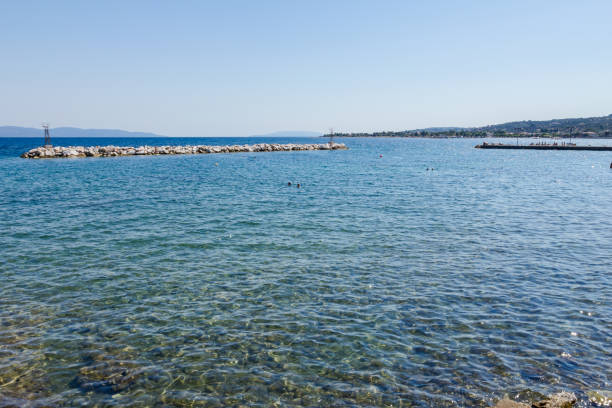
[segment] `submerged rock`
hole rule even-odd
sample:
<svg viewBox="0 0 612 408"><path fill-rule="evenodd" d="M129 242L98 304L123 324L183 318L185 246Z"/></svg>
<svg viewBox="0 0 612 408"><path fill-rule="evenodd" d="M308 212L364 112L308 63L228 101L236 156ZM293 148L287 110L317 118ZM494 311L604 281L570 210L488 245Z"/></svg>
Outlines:
<svg viewBox="0 0 612 408"><path fill-rule="evenodd" d="M612 391L594 390L587 392L587 394L591 403L595 404L599 407L612 407Z"/></svg>
<svg viewBox="0 0 612 408"><path fill-rule="evenodd" d="M577 402L577 398L574 393L565 392L561 392L552 395L547 398L532 405L533 408L570 408Z"/></svg>
<svg viewBox="0 0 612 408"><path fill-rule="evenodd" d="M128 388L133 385L142 373L142 372L131 365L115 361L106 361L99 363L81 368L79 374L74 380L74 384L85 391L90 391L108 393L116 393Z"/></svg>
<svg viewBox="0 0 612 408"><path fill-rule="evenodd" d="M495 408L529 408L529 405L513 401L507 398L505 398L501 400L495 405Z"/></svg>
<svg viewBox="0 0 612 408"><path fill-rule="evenodd" d="M573 407L577 400L575 394L567 392L561 392L549 396L539 401L535 402L530 405L525 403L521 403L508 399L507 397L499 401L494 408L569 408Z"/></svg>

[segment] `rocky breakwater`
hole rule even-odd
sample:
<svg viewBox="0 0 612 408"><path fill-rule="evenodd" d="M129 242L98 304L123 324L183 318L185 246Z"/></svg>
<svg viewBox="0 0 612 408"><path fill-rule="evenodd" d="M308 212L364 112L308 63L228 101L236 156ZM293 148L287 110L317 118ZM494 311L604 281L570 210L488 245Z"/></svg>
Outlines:
<svg viewBox="0 0 612 408"><path fill-rule="evenodd" d="M83 146L53 147L39 147L32 149L20 156L23 158L32 158L36 159L47 158L69 158L92 157L109 157L143 155L168 155L191 154L229 153L250 152L304 151L315 150L347 150L346 145L341 143L307 144L274 144L263 143L251 145L236 145L220 146L198 145L174 146L141 146L137 147L115 146L97 146L87 147Z"/></svg>

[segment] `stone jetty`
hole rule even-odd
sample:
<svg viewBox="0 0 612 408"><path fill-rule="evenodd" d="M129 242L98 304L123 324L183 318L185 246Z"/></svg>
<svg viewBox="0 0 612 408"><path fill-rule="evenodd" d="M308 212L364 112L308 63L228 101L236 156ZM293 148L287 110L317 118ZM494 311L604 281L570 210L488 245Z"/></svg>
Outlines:
<svg viewBox="0 0 612 408"><path fill-rule="evenodd" d="M475 148L484 149L509 149L532 150L567 150L590 151L612 151L612 146L577 146L573 144L540 144L520 145L516 145L496 143L491 143L483 142L483 143L475 146Z"/></svg>
<svg viewBox="0 0 612 408"><path fill-rule="evenodd" d="M20 156L23 158L31 158L35 159L52 158L108 157L151 155L207 154L218 153L263 152L296 151L323 150L347 150L346 144L332 142L321 144L281 144L263 143L251 145L230 145L226 146L204 145L164 146L141 146L137 147L117 146L95 146L87 147L83 146L53 147L39 147L32 149Z"/></svg>

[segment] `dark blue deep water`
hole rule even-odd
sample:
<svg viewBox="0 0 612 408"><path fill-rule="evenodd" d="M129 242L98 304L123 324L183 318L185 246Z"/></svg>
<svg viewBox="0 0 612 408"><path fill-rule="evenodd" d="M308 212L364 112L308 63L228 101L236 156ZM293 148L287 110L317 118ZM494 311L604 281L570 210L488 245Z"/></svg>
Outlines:
<svg viewBox="0 0 612 408"><path fill-rule="evenodd" d="M41 143L32 139L0 139L0 406L263 406L490 406L505 395L525 401L562 390L576 392L582 406L588 406L587 391L612 390L612 153L606 152L474 150L475 140L385 139L343 139L351 150L40 160L21 159L17 155ZM263 139L57 139L57 145L224 144L259 142ZM321 139L272 139L279 142L313 142Z"/></svg>

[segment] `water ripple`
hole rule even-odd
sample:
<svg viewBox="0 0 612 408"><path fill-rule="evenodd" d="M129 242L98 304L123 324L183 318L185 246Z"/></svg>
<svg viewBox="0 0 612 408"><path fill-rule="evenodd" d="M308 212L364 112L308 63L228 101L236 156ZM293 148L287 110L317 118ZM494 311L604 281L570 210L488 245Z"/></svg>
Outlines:
<svg viewBox="0 0 612 408"><path fill-rule="evenodd" d="M507 394L525 399L562 390L574 391L586 407L588 390L609 390L612 382L612 286L610 280L612 242L609 157L599 152L544 152L478 151L470 140L354 140L347 140L350 151L200 156L41 161L15 160L13 152L29 149L32 141L7 140L0 144L0 278L0 406L416 406L488 406ZM167 144L167 139L152 139L142 143ZM301 183L303 188L288 187L286 182Z"/></svg>

